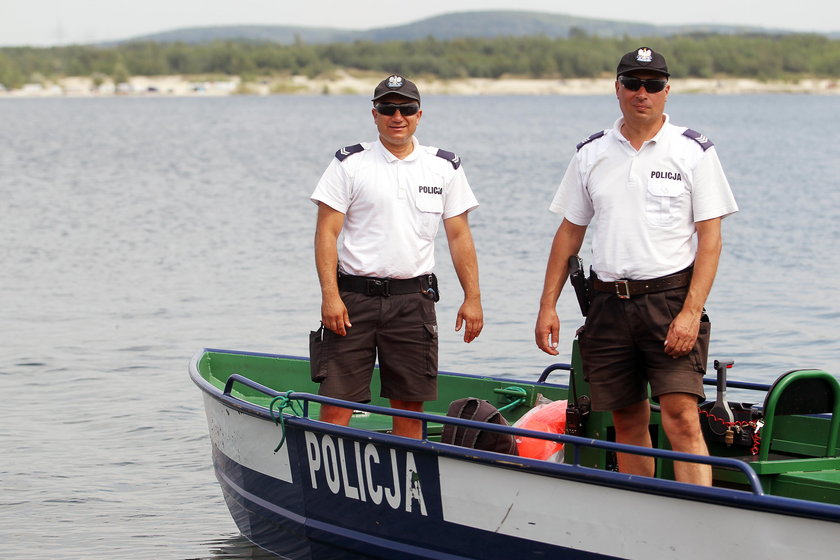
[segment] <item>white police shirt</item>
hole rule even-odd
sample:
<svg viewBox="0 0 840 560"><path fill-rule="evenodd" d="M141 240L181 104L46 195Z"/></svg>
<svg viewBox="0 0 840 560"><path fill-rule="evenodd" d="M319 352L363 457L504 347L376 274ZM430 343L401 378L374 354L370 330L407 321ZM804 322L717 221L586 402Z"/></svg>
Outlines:
<svg viewBox="0 0 840 560"><path fill-rule="evenodd" d="M550 210L562 215L576 225L593 226L592 250L594 271L601 280L637 279L641 280L660 277L685 269L693 263L696 255L695 222L721 217L737 212L738 208L712 143L699 133L672 124L665 114L665 122L655 137L648 141L637 151L620 132L624 118L619 118L612 129L596 133L579 145L550 206Z"/></svg>
<svg viewBox="0 0 840 560"><path fill-rule="evenodd" d="M452 153L421 145L414 137L414 151L402 161L389 152L380 141L364 143L339 150L319 181L311 197L314 203L323 203L345 215L339 254L339 269L346 274L400 279L411 278L431 273L434 267L434 240L441 221L473 210L478 204L457 157Z"/></svg>

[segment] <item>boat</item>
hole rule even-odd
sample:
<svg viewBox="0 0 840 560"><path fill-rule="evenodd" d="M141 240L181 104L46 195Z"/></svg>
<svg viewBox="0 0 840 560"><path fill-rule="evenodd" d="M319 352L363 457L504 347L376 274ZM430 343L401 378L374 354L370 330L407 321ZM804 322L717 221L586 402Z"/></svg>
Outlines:
<svg viewBox="0 0 840 560"><path fill-rule="evenodd" d="M318 396L307 358L217 349L202 349L190 360L189 373L203 393L215 472L230 512L242 534L260 547L291 560L319 560L369 558L406 560L608 558L647 559L835 557L840 549L840 458L838 454L840 423L840 382L823 370L786 371L771 385L733 381L726 378L732 362L714 361L716 374L703 380L716 388L715 399L702 404L699 411L710 451L709 458L670 450L654 403L651 418L652 450L614 443L610 415L588 410L588 392L575 340L569 363L551 365L529 382L516 375L506 379L439 371L439 400L427 403L424 412L394 411L379 397L364 405ZM547 460L444 443L446 426L506 437L542 439L563 445L562 459ZM541 402L567 401L565 433L534 431L515 422ZM502 412L509 425L481 422L446 414L452 402L469 396L486 401ZM710 463L715 485L706 488L673 480L674 460ZM656 477L641 477L616 471L616 452L647 454L655 459ZM424 429L420 440L389 434L393 415L419 419ZM349 427L317 421L322 404L352 407L354 411ZM733 387L757 396L754 403L727 401L726 392Z"/></svg>

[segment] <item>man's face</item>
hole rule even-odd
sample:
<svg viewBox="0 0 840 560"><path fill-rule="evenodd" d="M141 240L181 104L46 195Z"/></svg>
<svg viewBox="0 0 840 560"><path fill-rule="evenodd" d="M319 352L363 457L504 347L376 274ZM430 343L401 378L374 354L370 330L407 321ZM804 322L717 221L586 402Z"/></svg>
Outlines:
<svg viewBox="0 0 840 560"><path fill-rule="evenodd" d="M622 83L622 77L635 78L647 80L665 81L666 77L661 74L653 72L634 72L625 75L616 80L615 87L621 110L626 120L643 122L661 120L670 87L669 83L659 92L651 93L646 86L642 84L636 91L632 90L640 84L635 80L626 80L627 84ZM652 90L656 88L651 86Z"/></svg>
<svg viewBox="0 0 840 560"><path fill-rule="evenodd" d="M380 113L375 108L371 111L381 139L386 146L399 146L410 143L422 115L422 110L418 110L414 115L404 115L398 110L391 116ZM399 95L393 94L377 100L375 104L392 104L396 105L409 104L417 104L417 101Z"/></svg>

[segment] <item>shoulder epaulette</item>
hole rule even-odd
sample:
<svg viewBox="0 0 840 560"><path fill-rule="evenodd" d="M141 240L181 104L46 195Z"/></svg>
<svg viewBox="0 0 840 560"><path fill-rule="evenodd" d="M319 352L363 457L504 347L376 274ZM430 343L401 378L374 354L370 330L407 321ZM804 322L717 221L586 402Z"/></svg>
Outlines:
<svg viewBox="0 0 840 560"><path fill-rule="evenodd" d="M452 164L453 168L457 170L460 166L461 162L460 158L455 153L440 149L438 149L435 155L448 161Z"/></svg>
<svg viewBox="0 0 840 560"><path fill-rule="evenodd" d="M361 152L365 149L361 144L355 144L357 145L348 146L340 149L335 153L335 157L340 161L344 161L348 157L353 154Z"/></svg>
<svg viewBox="0 0 840 560"><path fill-rule="evenodd" d="M575 149L579 151L582 147L591 142L597 139L602 137L606 134L607 130L601 130L591 135L579 143L577 145Z"/></svg>
<svg viewBox="0 0 840 560"><path fill-rule="evenodd" d="M683 133L683 135L696 141L701 147L705 151L712 147L714 144L704 135L698 132L691 129L686 129Z"/></svg>

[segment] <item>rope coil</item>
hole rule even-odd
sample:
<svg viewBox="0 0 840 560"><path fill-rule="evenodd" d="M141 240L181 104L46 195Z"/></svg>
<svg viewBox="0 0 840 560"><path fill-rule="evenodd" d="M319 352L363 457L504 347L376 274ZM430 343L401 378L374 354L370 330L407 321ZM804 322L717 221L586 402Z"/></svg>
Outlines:
<svg viewBox="0 0 840 560"><path fill-rule="evenodd" d="M517 386L509 386L503 391L516 393L520 396L515 397L515 398L511 395L505 395L509 398L514 399L508 404L497 409L501 412L514 408L519 405L526 401L527 397L527 392L524 388Z"/></svg>
<svg viewBox="0 0 840 560"><path fill-rule="evenodd" d="M291 398L292 390L288 390L284 395L279 395L272 400L269 407L269 412L276 425L280 425L282 434L282 438L274 450L275 453L279 451L285 443L286 437L286 429L284 415L284 410L287 409L293 414L298 417L303 417L303 412L298 402ZM277 414L275 415L274 409L276 403L279 403L277 407Z"/></svg>

